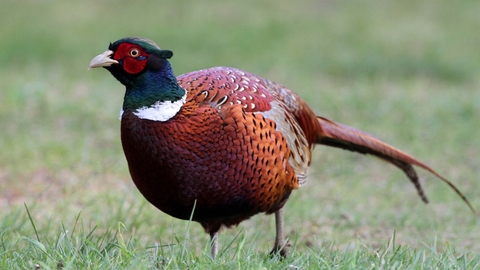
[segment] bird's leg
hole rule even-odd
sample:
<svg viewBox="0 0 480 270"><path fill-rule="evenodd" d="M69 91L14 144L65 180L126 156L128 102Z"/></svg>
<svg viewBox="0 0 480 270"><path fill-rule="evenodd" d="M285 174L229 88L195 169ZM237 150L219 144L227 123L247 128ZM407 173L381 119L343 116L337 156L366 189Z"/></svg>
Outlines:
<svg viewBox="0 0 480 270"><path fill-rule="evenodd" d="M284 221L283 208L282 208L275 212L276 230L276 235L274 247L270 254L274 255L277 254L283 257L287 257L288 253L288 246L285 235L284 228Z"/></svg>
<svg viewBox="0 0 480 270"><path fill-rule="evenodd" d="M210 232L210 237L211 253L212 259L216 259L215 258L218 252L218 231L214 232Z"/></svg>

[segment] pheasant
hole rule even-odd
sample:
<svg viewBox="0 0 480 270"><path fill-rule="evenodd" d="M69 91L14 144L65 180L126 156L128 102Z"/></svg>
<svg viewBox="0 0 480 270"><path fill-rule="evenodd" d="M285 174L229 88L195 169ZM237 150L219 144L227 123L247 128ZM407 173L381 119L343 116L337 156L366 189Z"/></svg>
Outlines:
<svg viewBox="0 0 480 270"><path fill-rule="evenodd" d="M135 37L127 37L110 44L108 50L92 59L88 68L104 67L126 88L121 115L121 140L131 176L136 186L146 199L160 210L176 218L197 221L211 237L211 254L214 259L218 252L217 235L221 228L234 226L258 213L275 214L276 224L276 238L272 253L287 256L287 245L284 230L283 208L293 190L305 185L307 178L307 169L311 161L311 151L315 144L320 144L372 155L392 164L403 170L415 187L422 200L428 202L413 166L421 167L445 182L459 195L473 212L472 207L464 195L449 181L431 168L415 158L361 131L314 114L311 108L296 94L282 85L238 69L227 67L216 67L187 73L176 78L168 61L173 55L172 51L162 50L151 40Z"/></svg>

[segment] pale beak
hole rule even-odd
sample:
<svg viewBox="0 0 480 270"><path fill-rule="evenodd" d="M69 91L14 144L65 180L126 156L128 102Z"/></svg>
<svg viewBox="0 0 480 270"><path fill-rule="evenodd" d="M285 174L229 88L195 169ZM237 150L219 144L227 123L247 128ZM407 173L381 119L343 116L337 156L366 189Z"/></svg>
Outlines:
<svg viewBox="0 0 480 270"><path fill-rule="evenodd" d="M98 55L92 59L88 67L88 69L92 68L103 67L107 67L112 65L113 64L118 64L118 61L115 60L109 57L113 54L113 51L109 50L108 50L103 53L99 55Z"/></svg>

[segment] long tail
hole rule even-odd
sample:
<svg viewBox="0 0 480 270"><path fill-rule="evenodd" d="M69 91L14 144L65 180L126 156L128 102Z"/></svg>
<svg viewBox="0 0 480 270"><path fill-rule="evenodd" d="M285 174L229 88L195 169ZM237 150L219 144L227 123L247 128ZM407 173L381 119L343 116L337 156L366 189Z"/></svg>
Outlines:
<svg viewBox="0 0 480 270"><path fill-rule="evenodd" d="M405 172L407 176L413 183L419 195L424 202L428 204L428 200L420 183L417 174L412 165L415 165L424 169L436 176L450 186L462 199L468 206L472 212L476 213L467 198L462 194L458 188L444 177L428 166L410 155L387 144L366 133L343 124L337 123L322 117L316 116L324 133L318 137L316 143L361 153L374 155L396 166Z"/></svg>

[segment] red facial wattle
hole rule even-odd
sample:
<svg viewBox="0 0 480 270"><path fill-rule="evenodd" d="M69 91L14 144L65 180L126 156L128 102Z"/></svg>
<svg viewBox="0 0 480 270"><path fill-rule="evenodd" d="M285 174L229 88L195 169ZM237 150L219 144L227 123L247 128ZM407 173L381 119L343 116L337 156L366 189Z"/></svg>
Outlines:
<svg viewBox="0 0 480 270"><path fill-rule="evenodd" d="M116 61L123 62L123 67L126 72L131 74L135 74L139 73L144 70L146 65L149 54L144 51L141 47L135 44L129 43L123 43L118 46L113 57Z"/></svg>

